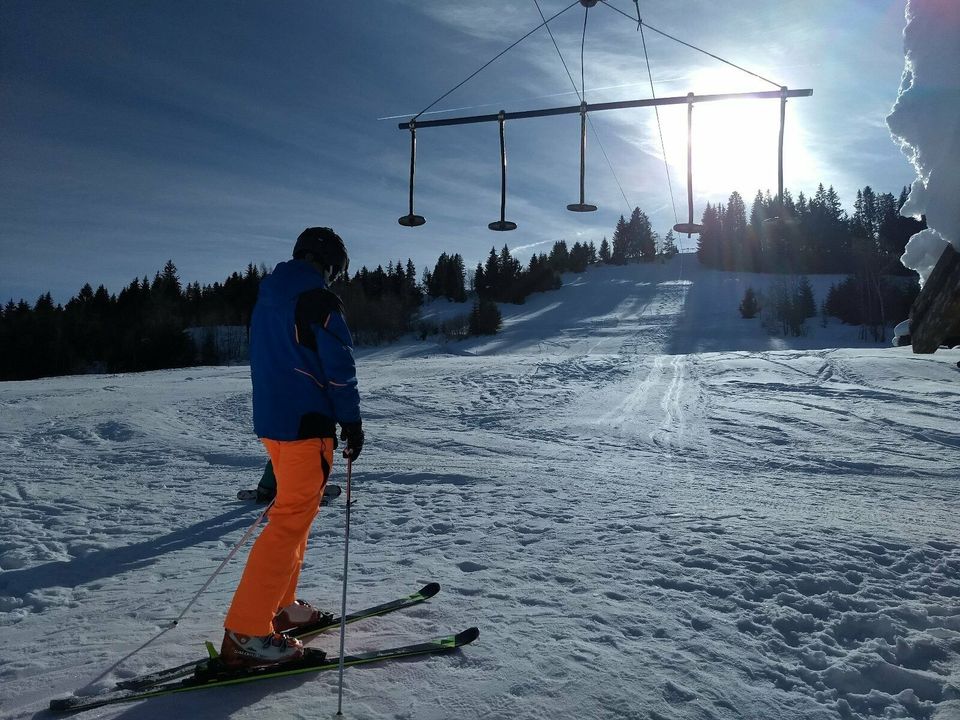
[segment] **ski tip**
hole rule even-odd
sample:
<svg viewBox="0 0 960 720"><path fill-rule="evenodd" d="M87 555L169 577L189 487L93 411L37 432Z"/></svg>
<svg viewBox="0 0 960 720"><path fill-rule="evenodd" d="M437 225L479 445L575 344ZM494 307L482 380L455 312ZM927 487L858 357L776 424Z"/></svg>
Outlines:
<svg viewBox="0 0 960 720"><path fill-rule="evenodd" d="M472 627L461 632L456 635L456 644L459 646L471 643L479 637L479 631L478 627Z"/></svg>
<svg viewBox="0 0 960 720"><path fill-rule="evenodd" d="M432 597L439 593L441 588L439 583L435 582L431 582L419 590L418 594L426 598Z"/></svg>

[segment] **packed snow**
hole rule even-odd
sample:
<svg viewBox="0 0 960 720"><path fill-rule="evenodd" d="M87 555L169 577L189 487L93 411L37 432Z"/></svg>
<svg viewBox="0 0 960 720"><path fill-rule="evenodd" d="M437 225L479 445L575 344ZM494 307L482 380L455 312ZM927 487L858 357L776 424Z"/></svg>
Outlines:
<svg viewBox="0 0 960 720"><path fill-rule="evenodd" d="M451 654L346 670L344 712L354 718L558 718L717 719L960 718L960 350L913 356L910 349L861 342L856 328L810 321L806 337L769 336L758 320L741 320L736 308L748 285L760 290L773 278L703 269L688 255L667 263L598 268L565 277L565 287L504 309L504 329L498 336L444 344L412 340L357 352L368 443L354 473L348 608L389 600L435 579L444 589L422 607L349 626L347 651L389 646L478 625L479 641ZM261 508L235 500L236 490L255 486L266 456L252 432L248 368L236 366L0 383L0 628L0 715L6 718L46 717L51 698L100 692L119 679L204 656L203 639L216 641L246 553L232 560L174 628L170 625L256 519ZM100 708L82 718L327 718L337 710L337 673L323 673ZM343 497L319 513L302 577L301 596L335 609L339 606L345 515ZM313 643L335 655L339 638L334 630ZM829 278L815 282L819 303ZM339 463L332 482L346 480Z"/></svg>

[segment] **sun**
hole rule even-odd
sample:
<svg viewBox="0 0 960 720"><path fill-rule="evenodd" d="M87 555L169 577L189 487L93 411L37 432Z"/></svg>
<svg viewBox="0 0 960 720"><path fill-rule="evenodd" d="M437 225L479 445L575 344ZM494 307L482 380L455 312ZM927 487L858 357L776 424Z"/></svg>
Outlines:
<svg viewBox="0 0 960 720"><path fill-rule="evenodd" d="M779 123L779 103L768 101L722 101L695 104L693 111L692 168L695 197L726 197L735 190L751 198L759 188L776 190ZM687 106L662 108L660 114L667 160L679 186L686 187L687 154Z"/></svg>
<svg viewBox="0 0 960 720"><path fill-rule="evenodd" d="M778 149L780 126L780 103L775 100L728 100L724 101L695 103L693 111L692 152L692 167L696 214L698 218L704 202L725 201L733 191L739 192L749 204L757 190L777 192L778 174ZM666 155L675 187L685 191L687 180L687 105L660 107L660 118ZM802 135L788 101L784 143L785 185L789 189L790 170L809 161L798 139ZM698 94L728 92L724 86L700 84ZM658 132L656 118L647 121L647 131L656 136ZM739 87L729 92L743 92Z"/></svg>

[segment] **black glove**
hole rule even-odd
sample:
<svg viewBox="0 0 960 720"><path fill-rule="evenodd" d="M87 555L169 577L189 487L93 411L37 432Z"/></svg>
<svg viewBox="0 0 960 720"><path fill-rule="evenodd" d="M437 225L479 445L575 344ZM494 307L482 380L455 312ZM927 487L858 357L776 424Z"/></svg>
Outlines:
<svg viewBox="0 0 960 720"><path fill-rule="evenodd" d="M364 434L361 421L340 424L341 430L340 439L345 441L346 445L343 451L343 457L355 462L362 450L364 442Z"/></svg>

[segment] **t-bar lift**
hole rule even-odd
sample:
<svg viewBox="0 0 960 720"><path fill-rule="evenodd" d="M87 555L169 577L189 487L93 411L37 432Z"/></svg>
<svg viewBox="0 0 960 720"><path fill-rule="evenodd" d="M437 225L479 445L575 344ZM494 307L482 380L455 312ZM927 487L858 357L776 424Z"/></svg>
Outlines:
<svg viewBox="0 0 960 720"><path fill-rule="evenodd" d="M751 99L779 99L781 103L780 128L778 150L778 197L783 197L783 147L786 100L790 98L812 96L813 89L790 89L783 87L778 91L696 95L690 93L684 96L588 104L584 102L578 105L534 110L488 114L421 121L412 120L398 124L398 129L410 131L411 145L409 185L409 213L398 220L401 225L412 227L423 225L427 220L414 212L414 182L416 162L416 131L423 128L494 122L499 123L501 170L501 215L499 220L489 224L490 229L501 231L516 229L516 224L505 220L506 184L506 159L504 129L506 120L573 114L581 114L580 147L580 202L567 205L568 211L587 212L597 210L596 206L585 202L584 193L586 138L586 117L588 112L686 104L688 108L688 139L687 160L688 222L675 225L675 231L688 234L699 233L703 228L693 222L692 137L693 107L696 103Z"/></svg>
<svg viewBox="0 0 960 720"><path fill-rule="evenodd" d="M676 223L674 230L689 235L701 232L703 227L693 222L693 148L692 137L693 107L696 103L743 99L780 99L781 105L778 159L778 199L782 204L783 192L783 147L786 102L788 98L812 96L812 89L791 90L784 86L775 91L697 95L690 93L684 96L589 104L585 100L585 96L578 91L581 101L580 105L508 113L502 109L499 113L422 121L417 120L428 109L468 81L513 47L541 27L548 26L549 22L578 4L584 7L587 14L601 0L574 0L569 6L548 19L541 14L543 23L514 43L467 78L408 121L398 124L398 129L409 130L411 141L408 214L399 218L398 222L403 226L414 227L423 225L427 220L414 212L414 182L416 166L416 132L418 128L436 127L489 122L497 122L499 127L501 178L501 195L500 218L487 226L493 231L506 231L516 229L517 224L505 219L506 180L505 122L509 119L520 119L578 113L580 117L580 151L579 202L568 204L567 209L574 212L591 212L597 210L596 206L585 201L586 130L588 112L644 107L686 104L688 109L687 146L687 172L688 218L686 223ZM705 53L749 74L777 86L771 81L714 55ZM658 30L650 28L663 35L701 52L706 52ZM637 26L643 38L643 24L637 0ZM632 20L628 15L610 5L603 3ZM583 41L581 47L581 71L583 66ZM586 17L585 13L583 34L586 35ZM646 56L646 45L644 40L644 52Z"/></svg>

